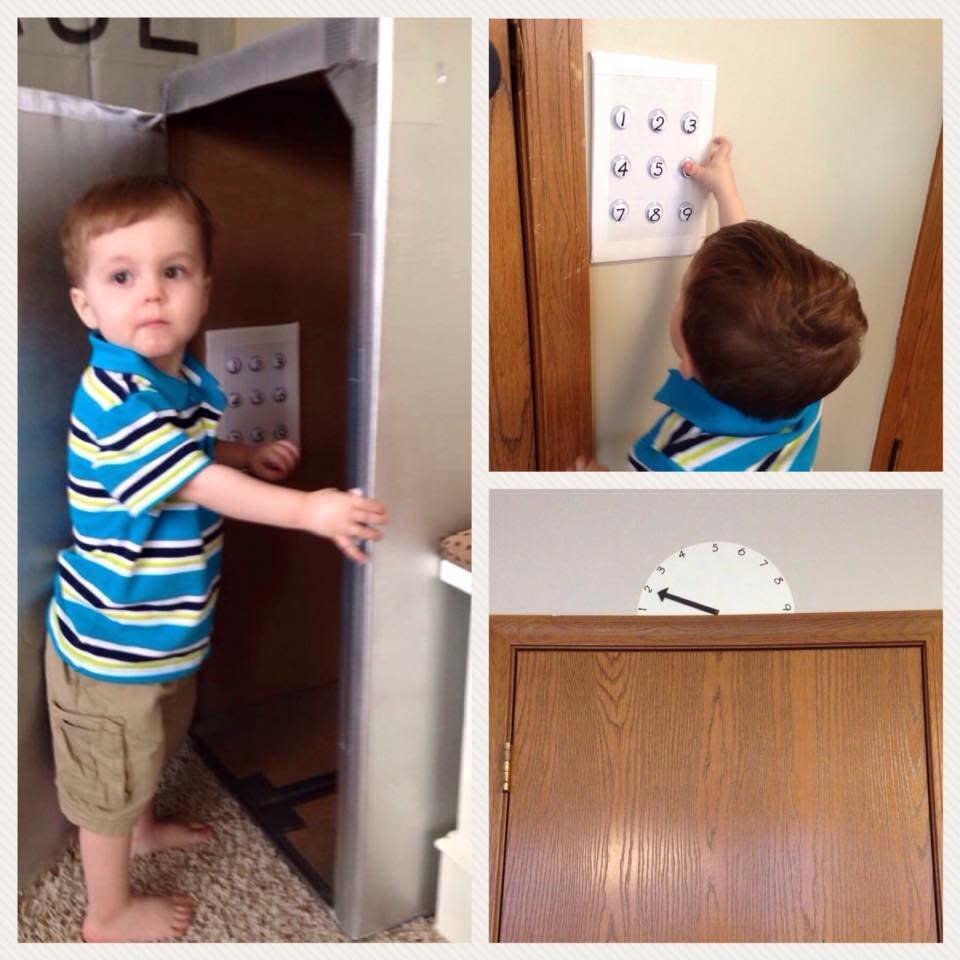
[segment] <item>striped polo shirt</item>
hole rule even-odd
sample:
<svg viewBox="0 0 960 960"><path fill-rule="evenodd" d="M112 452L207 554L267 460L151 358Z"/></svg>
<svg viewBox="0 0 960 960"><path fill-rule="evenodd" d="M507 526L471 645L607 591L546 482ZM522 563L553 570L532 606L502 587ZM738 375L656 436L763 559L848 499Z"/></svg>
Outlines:
<svg viewBox="0 0 960 960"><path fill-rule="evenodd" d="M819 437L822 401L815 401L792 417L774 420L761 420L747 415L715 398L696 380L685 378L674 368L654 399L670 408L647 433L635 443L629 455L630 462L639 471L807 471L811 469Z"/></svg>
<svg viewBox="0 0 960 960"><path fill-rule="evenodd" d="M216 428L226 399L217 382L194 357L185 356L180 378L167 375L138 354L91 333L92 356L74 395L68 434L67 491L74 543L59 553L47 628L56 651L74 670L101 680L124 683L163 682L194 673L208 652L221 563L222 519L217 513L179 499L175 493L189 479L212 462Z"/></svg>

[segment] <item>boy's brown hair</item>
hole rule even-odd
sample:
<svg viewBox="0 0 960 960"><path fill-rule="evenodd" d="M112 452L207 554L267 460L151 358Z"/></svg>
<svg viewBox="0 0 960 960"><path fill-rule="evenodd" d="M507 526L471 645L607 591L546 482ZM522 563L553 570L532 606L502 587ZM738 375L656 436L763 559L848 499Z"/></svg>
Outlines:
<svg viewBox="0 0 960 960"><path fill-rule="evenodd" d="M165 209L175 209L197 228L200 236L205 273L209 274L212 262L213 222L209 211L200 198L185 185L170 177L157 175L116 178L96 184L73 204L61 228L61 240L65 268L71 285L80 286L86 270L86 253L89 242L104 233L135 224Z"/></svg>
<svg viewBox="0 0 960 960"><path fill-rule="evenodd" d="M853 280L843 270L813 253L779 230L760 221L750 220L721 228L706 239L693 260L684 290L681 327L684 343L703 386L718 399L751 416L767 420L789 417L833 391L856 367L860 358L860 340L868 327Z"/></svg>

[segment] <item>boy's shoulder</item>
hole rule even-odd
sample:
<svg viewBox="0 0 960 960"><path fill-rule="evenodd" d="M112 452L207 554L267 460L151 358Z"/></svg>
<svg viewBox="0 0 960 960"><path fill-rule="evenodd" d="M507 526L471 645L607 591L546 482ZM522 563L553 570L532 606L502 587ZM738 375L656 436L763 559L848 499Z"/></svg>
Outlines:
<svg viewBox="0 0 960 960"><path fill-rule="evenodd" d="M148 379L139 375L110 370L90 364L85 368L74 395L72 414L74 418L80 420L93 434L100 434L136 421L145 417L151 417L170 409L170 403Z"/></svg>

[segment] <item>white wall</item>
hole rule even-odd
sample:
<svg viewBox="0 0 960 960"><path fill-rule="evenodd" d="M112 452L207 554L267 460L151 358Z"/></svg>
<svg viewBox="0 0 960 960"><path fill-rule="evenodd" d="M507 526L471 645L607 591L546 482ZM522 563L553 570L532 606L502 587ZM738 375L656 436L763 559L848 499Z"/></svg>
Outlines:
<svg viewBox="0 0 960 960"><path fill-rule="evenodd" d="M642 585L661 561L685 545L706 541L733 541L754 548L777 565L790 583L798 611L815 612L942 608L942 512L940 491L738 491L690 490L592 491L492 491L490 517L490 613L633 614Z"/></svg>
<svg viewBox="0 0 960 960"><path fill-rule="evenodd" d="M589 50L607 50L718 65L715 131L733 140L735 175L749 215L777 226L822 256L839 264L855 278L870 326L862 365L826 403L816 470L867 470L891 366L898 325L941 123L942 22L930 20L736 21L612 21L584 20L583 31L587 131L590 127ZM590 270L595 430L600 459L615 469L627 469L625 450L662 409L650 399L675 361L667 336L666 321L690 257L595 265ZM716 228L716 208L712 200L707 231Z"/></svg>

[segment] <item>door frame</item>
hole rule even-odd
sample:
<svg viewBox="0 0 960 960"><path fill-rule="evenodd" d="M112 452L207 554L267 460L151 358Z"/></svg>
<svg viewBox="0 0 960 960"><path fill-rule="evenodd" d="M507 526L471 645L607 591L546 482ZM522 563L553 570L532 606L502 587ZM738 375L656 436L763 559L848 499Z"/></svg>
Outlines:
<svg viewBox="0 0 960 960"><path fill-rule="evenodd" d="M884 471L897 470L904 422L908 414L917 415L911 408L912 387L919 376L926 376L927 368L920 369L926 346L939 356L939 368L936 372L939 401L929 413L936 421L933 431L940 441L936 457L929 463L904 469L942 471L943 408L942 397L942 341L943 333L942 286L943 179L942 166L943 131L941 127L896 341L894 360L878 425L870 469Z"/></svg>
<svg viewBox="0 0 960 960"><path fill-rule="evenodd" d="M510 88L512 92L528 330L527 336L508 336L504 318L492 314L503 305L491 295L490 399L491 467L528 470L530 458L493 462L499 446L517 441L503 430L497 411L510 410L518 401L506 388L506 381L523 380L528 369L532 387L532 422L535 438L535 470L570 470L577 455L594 455L590 324L588 210L581 20L520 20L509 21ZM505 181L506 187L490 182L491 211L508 202L514 183ZM515 241L507 234L501 237L491 228L490 244L498 251ZM490 37L502 41L502 31L495 24ZM509 220L499 220L504 231L510 231Z"/></svg>
<svg viewBox="0 0 960 960"><path fill-rule="evenodd" d="M503 790L504 744L511 742L517 653L527 650L586 650L615 648L627 651L681 650L820 649L909 646L921 649L924 688L925 730L933 839L932 852L938 938L942 941L941 861L942 857L942 610L914 611L704 616L668 616L656 617L493 615L489 620L489 864L489 941L499 942L506 832L509 809L509 794Z"/></svg>
<svg viewBox="0 0 960 960"><path fill-rule="evenodd" d="M488 277L489 313L489 470L535 471L537 464L532 364L517 161L509 21L490 19L489 24L489 41L501 64L500 82L489 98L489 264Z"/></svg>

